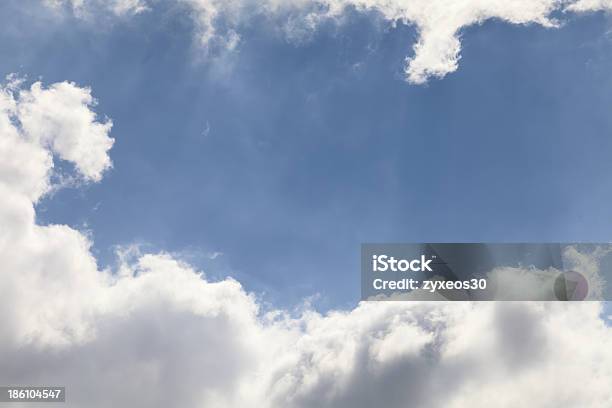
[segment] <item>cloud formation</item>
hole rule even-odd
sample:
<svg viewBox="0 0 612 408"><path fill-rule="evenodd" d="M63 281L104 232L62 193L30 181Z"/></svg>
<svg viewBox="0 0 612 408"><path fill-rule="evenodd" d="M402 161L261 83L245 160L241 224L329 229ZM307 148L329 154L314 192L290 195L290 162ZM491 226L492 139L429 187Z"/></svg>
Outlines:
<svg viewBox="0 0 612 408"><path fill-rule="evenodd" d="M612 0L579 0L575 2L569 2L566 10L570 11L581 12L586 12L606 10L612 10Z"/></svg>
<svg viewBox="0 0 612 408"><path fill-rule="evenodd" d="M550 15L554 12L586 12L612 9L612 0L456 0L314 0L175 0L178 4L188 7L198 28L197 37L200 44L206 49L212 44L231 49L236 48L240 40L240 28L246 24L255 16L262 16L291 38L300 37L316 29L321 21L338 20L350 9L380 14L390 24L401 23L416 26L419 36L413 47L413 55L406 58L405 74L408 81L415 84L421 84L433 77L441 78L457 70L461 51L461 33L463 29L493 19L519 25L535 24L549 28L557 27L560 23ZM138 13L156 5L153 0L115 0L105 4L107 8L118 15ZM81 15L89 7L100 7L100 2L93 0L47 0L47 4L56 5L68 4Z"/></svg>
<svg viewBox="0 0 612 408"><path fill-rule="evenodd" d="M118 16L129 15L133 15L148 10L147 0L43 0L46 5L53 8L60 8L67 5L70 8L78 15L82 17L87 16L92 9L98 8L106 9Z"/></svg>
<svg viewBox="0 0 612 408"><path fill-rule="evenodd" d="M45 86L38 82L27 88L14 79L0 88L0 271L0 384L59 384L67 386L68 407L265 407L426 407L609 407L612 403L612 332L600 317L601 305L595 301L575 304L543 303L474 303L380 302L362 303L352 310L321 314L308 308L293 316L281 310L268 309L231 278L211 283L203 274L167 254L140 254L137 250L125 251L118 271L99 270L90 251L91 241L83 234L65 225L37 225L34 204L50 189L54 158L72 162L82 178L97 181L110 164L110 121L100 122L92 109L91 90L66 82Z"/></svg>

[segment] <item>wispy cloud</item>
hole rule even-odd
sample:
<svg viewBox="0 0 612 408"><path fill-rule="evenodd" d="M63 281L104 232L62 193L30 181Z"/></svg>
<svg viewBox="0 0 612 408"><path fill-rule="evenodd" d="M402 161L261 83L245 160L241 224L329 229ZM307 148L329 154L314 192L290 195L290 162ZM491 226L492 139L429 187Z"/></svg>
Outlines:
<svg viewBox="0 0 612 408"><path fill-rule="evenodd" d="M178 4L188 8L197 28L195 35L200 46L207 51L210 47L231 50L238 48L241 40L240 30L257 16L263 17L287 37L298 43L295 39L306 38L324 21L340 21L348 9L369 13L376 13L391 25L400 23L416 26L419 36L413 47L414 54L406 58L405 76L408 81L415 84L421 84L433 77L440 78L457 70L461 54L461 33L463 29L493 19L519 25L535 24L549 28L557 27L560 23L551 16L554 12L587 12L612 9L612 2L608 0L458 0L451 1L439 0L255 0L173 0ZM82 0L47 0L47 4L58 6L67 4L78 14L84 14L86 10L105 8L118 15L135 14L156 6L153 0L116 0L106 3Z"/></svg>

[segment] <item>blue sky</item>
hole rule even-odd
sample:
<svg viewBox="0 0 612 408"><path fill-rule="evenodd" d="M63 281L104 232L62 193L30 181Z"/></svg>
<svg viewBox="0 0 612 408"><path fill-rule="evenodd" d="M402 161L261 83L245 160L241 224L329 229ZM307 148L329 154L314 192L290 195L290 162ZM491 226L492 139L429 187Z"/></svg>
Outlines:
<svg viewBox="0 0 612 408"><path fill-rule="evenodd" d="M9 0L0 2L0 73L5 76L0 92L0 385L65 385L68 407L364 408L416 406L426 408L513 406L575 408L612 406L612 302L360 302L360 249L363 242L539 242L612 241L610 206L612 187L612 63L611 0ZM517 293L549 294L556 271L524 264L490 272L491 286ZM564 260L590 282L589 299L598 298L611 264L605 251L582 252L567 250ZM546 246L526 257L539 260ZM447 263L462 257L440 253Z"/></svg>
<svg viewBox="0 0 612 408"><path fill-rule="evenodd" d="M71 17L57 18L22 7L17 1L0 4L0 73L14 72L51 83L68 79L91 87L99 103L96 110L114 120L113 168L99 184L63 190L39 204L38 215L42 223L62 223L92 230L98 261L112 266L114 246L143 243L146 249L176 251L215 279L230 275L277 304L292 305L317 292L321 309L354 304L359 296L359 251L361 242L492 241L612 241L612 220L608 213L612 199L612 101L610 20L604 13L568 19L562 29L514 26L494 20L462 30L462 57L458 71L423 85L405 83L402 72L417 33L411 26L392 28L371 16L351 12L344 25L326 24L308 41L298 44L279 38L265 23L249 25L239 51L205 58L194 44L192 23L175 10L156 9L127 19L103 20L93 29L90 23ZM26 20L33 29L20 30ZM213 260L206 255L224 253Z"/></svg>

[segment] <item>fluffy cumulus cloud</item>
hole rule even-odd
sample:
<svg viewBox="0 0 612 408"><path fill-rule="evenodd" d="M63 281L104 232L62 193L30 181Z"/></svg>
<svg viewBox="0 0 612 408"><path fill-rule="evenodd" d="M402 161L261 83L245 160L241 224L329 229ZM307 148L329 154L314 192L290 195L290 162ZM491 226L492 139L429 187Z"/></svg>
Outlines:
<svg viewBox="0 0 612 408"><path fill-rule="evenodd" d="M0 153L3 159L0 165L0 180L4 186L24 194L27 199L35 202L51 188L50 178L53 167L53 155L74 165L82 177L86 180L99 181L104 171L111 167L111 161L107 153L115 141L108 136L113 123L109 120L99 122L91 108L95 103L89 88L81 88L70 82L57 83L45 88L40 82L33 83L29 89L21 89L22 80L12 75L7 78L8 83L0 89L0 130L3 136L0 142Z"/></svg>
<svg viewBox="0 0 612 408"><path fill-rule="evenodd" d="M549 28L558 26L559 22L550 16L554 12L582 12L612 9L611 0L439 0L174 0L189 8L198 29L197 37L201 45L207 49L213 43L233 50L240 41L240 28L255 16L265 17L291 38L300 37L316 28L321 20L339 20L348 9L377 13L391 24L403 23L415 26L419 33L417 42L413 45L413 55L406 58L405 78L412 83L422 84L432 77L442 77L457 70L461 49L461 32L464 28L493 19L520 25L535 24ZM103 4L117 15L138 13L154 6L154 0L114 0ZM88 7L101 6L98 0L46 0L48 4L56 5L68 4L81 15Z"/></svg>
<svg viewBox="0 0 612 408"><path fill-rule="evenodd" d="M70 161L85 180L98 180L109 165L110 121L100 121L92 110L91 90L66 82L46 86L37 82L27 88L14 79L0 88L0 258L0 384L59 384L67 386L67 407L213 407L217 408L386 407L612 407L612 332L600 317L601 305L597 302L577 303L363 302L352 310L321 314L307 308L297 315L263 307L232 278L212 283L201 273L166 254L141 254L135 249L123 251L116 271L100 270L90 251L91 242L85 235L65 225L37 225L34 205L51 187L54 159Z"/></svg>

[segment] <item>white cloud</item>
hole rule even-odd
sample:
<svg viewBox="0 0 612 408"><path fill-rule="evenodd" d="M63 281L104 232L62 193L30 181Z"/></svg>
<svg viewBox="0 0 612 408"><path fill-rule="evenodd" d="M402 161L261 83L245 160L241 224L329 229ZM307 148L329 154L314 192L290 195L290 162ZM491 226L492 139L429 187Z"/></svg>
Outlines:
<svg viewBox="0 0 612 408"><path fill-rule="evenodd" d="M577 12L585 12L605 10L612 10L612 0L579 0L574 3L568 5L567 10Z"/></svg>
<svg viewBox="0 0 612 408"><path fill-rule="evenodd" d="M88 296L100 283L103 275L79 272L96 269L95 261L89 252L89 241L82 234L66 226L56 225L41 227L35 224L34 204L50 189L54 153L60 158L74 163L76 170L86 180L98 181L111 163L107 153L113 141L108 135L112 124L97 122L89 106L94 103L89 90L67 82L57 83L45 88L37 81L28 89L19 90L19 81L11 80L8 85L0 88L0 192L2 196L0 207L0 262L2 273L0 304L14 313L14 319L6 320L8 327L17 322L13 329L14 341L42 341L46 343L66 343L76 338L81 339L88 336L86 318L88 311L81 307ZM47 296L47 291L53 292L57 289L56 296ZM39 304L44 300L46 307Z"/></svg>
<svg viewBox="0 0 612 408"><path fill-rule="evenodd" d="M296 0L288 1L268 0L256 2L249 0L222 1L214 0L183 0L193 8L195 20L199 23L201 43L207 44L217 38L216 25L217 19L222 18L232 27L230 34L234 35L239 26L255 14L263 15L278 25L283 27L283 31L291 38L299 37L315 29L321 20L341 18L349 7L365 12L374 11L382 15L385 20L394 24L399 22L415 25L419 32L419 38L414 47L414 57L407 58L406 75L410 82L419 84L427 81L429 77L442 77L457 69L461 46L459 36L462 28L476 24L495 18L514 24L539 24L550 28L556 24L549 16L551 12L559 7L561 0L521 0L509 2L502 0L457 0L453 1L439 0Z"/></svg>
<svg viewBox="0 0 612 408"><path fill-rule="evenodd" d="M508 300L541 299L553 300L557 299L553 289L554 283L561 271L554 268L550 268L546 270L540 270L533 268L502 267L492 270L487 276L488 283L492 288L488 295L495 299ZM588 292L585 300L592 301L604 300L605 281L600 272L600 260L610 252L610 248L597 247L591 253L579 252L575 246L568 246L562 254L564 270L579 272L588 282Z"/></svg>
<svg viewBox="0 0 612 408"><path fill-rule="evenodd" d="M90 180L97 181L101 179L103 172L111 166L111 161L107 153L113 145L114 140L108 136L112 125L112 121L98 122L95 113L90 109L95 103L89 88L80 88L73 83L65 82L53 84L48 88L44 88L40 82L35 82L29 90L20 91L17 109L17 117L20 123L23 133L30 142L42 146L47 146L62 159L73 162L81 174Z"/></svg>
<svg viewBox="0 0 612 408"><path fill-rule="evenodd" d="M308 309L295 318L279 310L262 311L257 299L232 279L212 283L190 267L166 254L141 254L137 247L123 248L119 274L98 270L87 236L64 225L36 225L34 204L49 186L54 154L72 161L83 175L95 180L109 160L91 155L107 155L108 143L99 143L106 125L96 122L90 109L91 91L66 82L45 87L40 83L20 92L15 82L0 91L0 272L0 384L59 384L67 386L68 407L263 407L427 407L609 407L612 403L612 331L601 318L601 303L510 303L379 302L361 303L351 311L332 311L324 315ZM55 140L71 140L68 148Z"/></svg>
<svg viewBox="0 0 612 408"><path fill-rule="evenodd" d="M440 78L457 70L461 49L461 31L465 28L493 19L519 25L536 24L545 27L556 27L559 23L550 16L553 11L569 11L580 12L612 9L612 0L411 0L174 0L178 3L188 7L197 26L197 39L206 50L212 45L234 50L241 40L239 32L242 26L249 23L253 16L263 16L290 39L295 40L307 36L324 20L340 20L348 8L381 14L390 24L403 23L413 25L417 28L419 36L413 47L414 55L406 58L405 74L408 81L419 85L434 77ZM106 5L118 14L141 11L154 6L155 2L144 0L116 0ZM55 4L68 2L77 10L86 10L88 4L97 2L81 0L52 0ZM218 27L224 27L221 33Z"/></svg>
<svg viewBox="0 0 612 408"><path fill-rule="evenodd" d="M379 11L389 21L413 24L418 28L419 38L414 47L414 56L407 59L406 76L411 83L425 83L429 77L442 77L456 70L460 56L461 45L459 36L461 29L491 19L497 19L514 24L539 24L549 28L556 25L549 15L561 2L557 0L517 0L513 1L497 0L456 0L452 1L438 0L328 0L337 11L343 6L351 5L361 9Z"/></svg>
<svg viewBox="0 0 612 408"><path fill-rule="evenodd" d="M0 181L35 202L50 189L49 175L53 167L52 155L56 154L62 159L73 163L81 176L88 180L99 181L104 171L112 165L107 153L113 145L114 140L108 136L112 126L112 121L99 122L91 108L95 103L89 88L81 88L70 82L56 83L45 89L40 82L33 83L29 89L19 89L21 80L16 80L14 76L10 76L9 83L0 89L0 131L3 135L0 145L0 153L3 157L0 167Z"/></svg>
<svg viewBox="0 0 612 408"><path fill-rule="evenodd" d="M137 14L148 10L147 0L42 0L50 7L58 9L64 6L70 7L76 15L83 17L87 16L92 8L106 9L119 16Z"/></svg>

